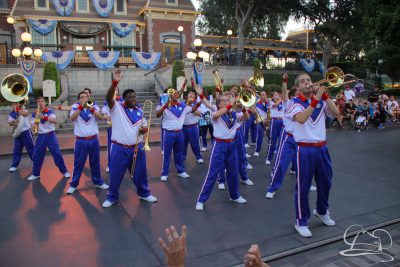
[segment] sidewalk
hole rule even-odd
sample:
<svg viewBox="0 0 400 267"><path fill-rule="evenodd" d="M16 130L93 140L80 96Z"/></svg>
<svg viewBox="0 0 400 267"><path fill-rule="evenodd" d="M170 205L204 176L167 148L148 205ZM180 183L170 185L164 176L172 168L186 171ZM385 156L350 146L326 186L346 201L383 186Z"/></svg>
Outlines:
<svg viewBox="0 0 400 267"><path fill-rule="evenodd" d="M74 148L75 138L72 132L67 133L56 133L60 148L62 152L72 152ZM0 141L0 148L1 146L0 156L4 156L7 157L12 156L13 152L13 138L11 134L7 135L1 136ZM151 128L151 134L149 142L153 144L158 144L161 139L161 130L158 126L157 128ZM105 150L107 146L107 134L106 130L100 130L99 136L100 148ZM24 148L23 155L28 154Z"/></svg>

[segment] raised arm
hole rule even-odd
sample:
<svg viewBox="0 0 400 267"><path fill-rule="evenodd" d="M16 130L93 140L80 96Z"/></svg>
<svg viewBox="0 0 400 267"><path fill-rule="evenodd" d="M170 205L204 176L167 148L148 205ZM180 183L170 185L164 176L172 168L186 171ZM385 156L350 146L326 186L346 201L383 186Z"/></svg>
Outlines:
<svg viewBox="0 0 400 267"><path fill-rule="evenodd" d="M286 73L283 75L282 82L282 98L285 103L288 99L289 101L288 90L287 86L288 84L288 76Z"/></svg>
<svg viewBox="0 0 400 267"><path fill-rule="evenodd" d="M110 110L114 109L115 101L114 97L116 88L118 84L121 80L123 76L120 69L118 69L114 72L112 84L110 88L108 90L106 96L107 103Z"/></svg>

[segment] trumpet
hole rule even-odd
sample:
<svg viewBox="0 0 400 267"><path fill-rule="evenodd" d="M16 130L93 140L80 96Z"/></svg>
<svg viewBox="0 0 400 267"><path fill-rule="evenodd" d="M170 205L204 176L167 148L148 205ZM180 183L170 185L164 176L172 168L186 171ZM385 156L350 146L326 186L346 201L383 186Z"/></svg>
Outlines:
<svg viewBox="0 0 400 267"><path fill-rule="evenodd" d="M89 98L85 105L86 108L91 109L93 107L94 103L94 102L93 98Z"/></svg>
<svg viewBox="0 0 400 267"><path fill-rule="evenodd" d="M193 98L188 98L186 102L186 106L187 104L188 106L195 102L195 99Z"/></svg>
<svg viewBox="0 0 400 267"><path fill-rule="evenodd" d="M216 69L212 71L213 75L213 78L215 82L216 86L218 86L222 92L224 92L224 88L223 83L219 76L219 71L220 70Z"/></svg>
<svg viewBox="0 0 400 267"><path fill-rule="evenodd" d="M352 74L344 74L343 69L342 71L339 67L333 66L326 71L325 78L310 85L307 87L311 87L325 83L329 84L328 85L325 89L329 89L333 87L338 87L347 84L355 82L358 80L357 77ZM352 80L345 81L346 78L350 78Z"/></svg>
<svg viewBox="0 0 400 267"><path fill-rule="evenodd" d="M255 123L260 123L262 122L262 118L261 117L257 111L255 106L256 104L256 98L255 93L244 89L245 90L241 90L239 94L239 100L242 105L243 106L249 109L254 113L255 117Z"/></svg>

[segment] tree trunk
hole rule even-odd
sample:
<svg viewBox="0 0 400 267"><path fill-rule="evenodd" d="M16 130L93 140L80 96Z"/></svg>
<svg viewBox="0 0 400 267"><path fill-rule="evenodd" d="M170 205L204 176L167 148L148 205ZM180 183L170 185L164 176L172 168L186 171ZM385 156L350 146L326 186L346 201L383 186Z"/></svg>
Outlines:
<svg viewBox="0 0 400 267"><path fill-rule="evenodd" d="M237 65L240 65L242 60L242 56L244 44L244 29L243 20L239 22L238 23L238 40L237 57Z"/></svg>
<svg viewBox="0 0 400 267"><path fill-rule="evenodd" d="M323 55L322 62L326 70L328 67L328 65L332 54L333 44L332 40L329 37L324 44L323 49Z"/></svg>

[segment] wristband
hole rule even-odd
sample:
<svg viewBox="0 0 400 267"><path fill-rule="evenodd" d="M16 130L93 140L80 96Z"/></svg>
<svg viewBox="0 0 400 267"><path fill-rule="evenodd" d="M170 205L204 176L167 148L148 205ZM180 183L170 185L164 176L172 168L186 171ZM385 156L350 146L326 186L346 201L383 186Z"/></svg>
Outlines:
<svg viewBox="0 0 400 267"><path fill-rule="evenodd" d="M60 106L58 106L57 109L60 110L63 108Z"/></svg>
<svg viewBox="0 0 400 267"><path fill-rule="evenodd" d="M83 110L83 106L81 105L79 105L77 109L81 111Z"/></svg>
<svg viewBox="0 0 400 267"><path fill-rule="evenodd" d="M93 106L90 110L91 113L94 113L96 111L94 107Z"/></svg>
<svg viewBox="0 0 400 267"><path fill-rule="evenodd" d="M242 111L244 114L246 112L246 108L243 108Z"/></svg>
<svg viewBox="0 0 400 267"><path fill-rule="evenodd" d="M15 110L17 112L18 112L22 109L20 107L16 107Z"/></svg>
<svg viewBox="0 0 400 267"><path fill-rule="evenodd" d="M168 107L168 103L165 103L163 107L161 108L166 109Z"/></svg>
<svg viewBox="0 0 400 267"><path fill-rule="evenodd" d="M49 112L48 111L48 108L46 108L42 111L45 113Z"/></svg>
<svg viewBox="0 0 400 267"><path fill-rule="evenodd" d="M221 92L221 89L218 87L216 87L215 90L215 92Z"/></svg>
<svg viewBox="0 0 400 267"><path fill-rule="evenodd" d="M141 131L142 135L143 134L148 132L148 128L142 128Z"/></svg>
<svg viewBox="0 0 400 267"><path fill-rule="evenodd" d="M319 101L315 99L313 100L312 101L310 105L311 107L316 108L317 104L318 106Z"/></svg>
<svg viewBox="0 0 400 267"><path fill-rule="evenodd" d="M232 107L231 103L230 105L229 103L225 108L229 111Z"/></svg>
<svg viewBox="0 0 400 267"><path fill-rule="evenodd" d="M322 96L322 100L327 101L325 100L329 99L329 95L327 93L323 93Z"/></svg>
<svg viewBox="0 0 400 267"><path fill-rule="evenodd" d="M48 119L48 116L44 116L42 119L45 121L49 120Z"/></svg>
<svg viewBox="0 0 400 267"><path fill-rule="evenodd" d="M121 99L120 95L119 97L118 95L115 99L118 101L122 100Z"/></svg>
<svg viewBox="0 0 400 267"><path fill-rule="evenodd" d="M112 83L112 87L117 87L119 82L120 81L113 80Z"/></svg>
<svg viewBox="0 0 400 267"><path fill-rule="evenodd" d="M282 83L288 83L288 78L283 78L282 81Z"/></svg>
<svg viewBox="0 0 400 267"><path fill-rule="evenodd" d="M204 94L202 94L199 96L201 100L205 98Z"/></svg>
<svg viewBox="0 0 400 267"><path fill-rule="evenodd" d="M200 102L198 102L195 107L198 108L199 108L202 103Z"/></svg>

